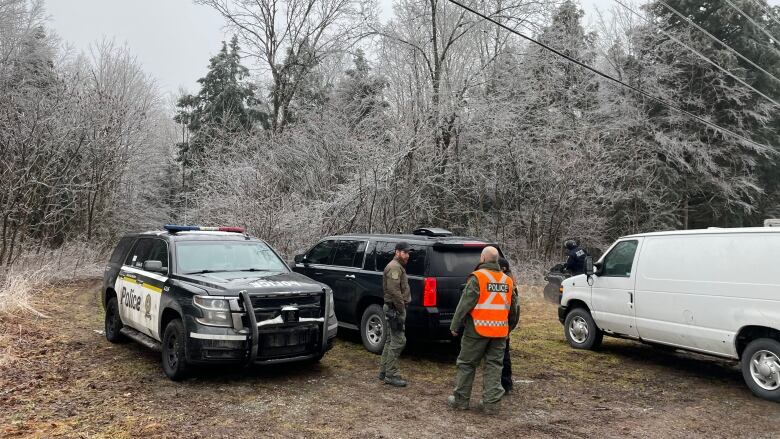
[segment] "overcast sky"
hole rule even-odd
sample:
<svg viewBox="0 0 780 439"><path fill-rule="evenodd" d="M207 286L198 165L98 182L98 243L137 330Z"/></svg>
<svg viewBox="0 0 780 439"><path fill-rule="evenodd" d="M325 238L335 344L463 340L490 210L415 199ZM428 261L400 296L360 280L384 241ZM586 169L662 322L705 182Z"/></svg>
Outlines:
<svg viewBox="0 0 780 439"><path fill-rule="evenodd" d="M87 50L91 44L104 38L115 39L118 43L127 45L149 74L155 77L162 91L175 92L180 87L184 87L190 92L197 92L197 79L204 76L209 58L219 50L222 40L226 38L222 29L224 24L221 16L208 7L196 5L190 0L45 0L53 28L64 41L71 44L75 50ZM580 0L586 13L585 23L592 22L596 8L606 11L616 4L611 0ZM392 0L379 0L385 20L392 14ZM780 0L770 0L770 4L779 4Z"/></svg>

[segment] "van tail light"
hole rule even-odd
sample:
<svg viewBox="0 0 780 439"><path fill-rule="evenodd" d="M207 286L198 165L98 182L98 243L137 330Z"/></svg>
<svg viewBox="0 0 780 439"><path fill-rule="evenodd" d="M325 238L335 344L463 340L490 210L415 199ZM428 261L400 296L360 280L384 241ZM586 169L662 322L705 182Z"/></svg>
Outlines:
<svg viewBox="0 0 780 439"><path fill-rule="evenodd" d="M423 306L428 307L435 307L437 303L437 283L436 278L430 277L424 278L423 304Z"/></svg>

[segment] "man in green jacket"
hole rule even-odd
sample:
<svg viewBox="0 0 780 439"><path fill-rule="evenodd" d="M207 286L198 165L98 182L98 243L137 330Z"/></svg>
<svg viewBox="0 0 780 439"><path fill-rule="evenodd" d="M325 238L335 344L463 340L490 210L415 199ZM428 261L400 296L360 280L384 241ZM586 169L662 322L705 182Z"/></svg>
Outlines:
<svg viewBox="0 0 780 439"><path fill-rule="evenodd" d="M411 300L410 288L405 268L409 258L410 246L405 242L398 242L395 247L395 255L393 260L388 263L383 272L384 309L387 323L386 329L389 333L385 343L381 358L379 377L385 383L397 387L404 387L408 384L400 375L398 365L398 359L406 344L405 329L406 307Z"/></svg>
<svg viewBox="0 0 780 439"><path fill-rule="evenodd" d="M457 360L457 368L456 385L452 395L448 399L449 406L456 409L468 409L475 373L480 362L484 357L483 390L481 405L486 412L493 413L499 409L501 398L505 392L501 384L501 377L506 337L485 337L477 332L472 313L480 298L480 286L476 276L472 275L467 282L453 317L450 329L453 336L458 336L462 325L463 329L460 353ZM477 270L486 270L499 276L503 275L498 263L499 254L497 249L489 246L483 250ZM512 289L507 324L510 332L516 325L519 319L519 303L516 290Z"/></svg>

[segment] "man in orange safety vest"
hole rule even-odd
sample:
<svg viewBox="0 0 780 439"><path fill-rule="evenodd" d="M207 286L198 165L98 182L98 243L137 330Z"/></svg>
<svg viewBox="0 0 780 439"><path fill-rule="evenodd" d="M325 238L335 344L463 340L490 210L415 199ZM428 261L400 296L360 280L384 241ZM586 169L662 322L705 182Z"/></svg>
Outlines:
<svg viewBox="0 0 780 439"><path fill-rule="evenodd" d="M501 376L506 339L511 329L516 325L519 318L519 303L511 277L502 272L498 264L499 252L495 247L489 246L482 251L479 265L469 278L454 314L450 329L454 337L459 335L458 330L463 327L460 353L457 360L456 386L453 393L448 399L449 406L456 409L468 409L475 373L480 362L484 357L483 390L481 406L486 412L492 413L498 410L504 390L501 384Z"/></svg>

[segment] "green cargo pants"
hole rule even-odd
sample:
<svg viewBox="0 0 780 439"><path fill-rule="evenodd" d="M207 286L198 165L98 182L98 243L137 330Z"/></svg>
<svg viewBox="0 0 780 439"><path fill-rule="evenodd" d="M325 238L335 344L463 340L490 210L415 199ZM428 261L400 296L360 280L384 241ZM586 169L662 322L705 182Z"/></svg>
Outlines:
<svg viewBox="0 0 780 439"><path fill-rule="evenodd" d="M484 356L485 363L483 373L483 387L482 402L486 407L497 405L505 392L501 384L501 376L503 365L504 350L506 345L506 338L471 337L464 335L461 341L461 347L457 362L456 386L453 393L458 404L468 405L470 398L476 370Z"/></svg>
<svg viewBox="0 0 780 439"><path fill-rule="evenodd" d="M393 330L388 323L384 328L388 333L381 357L380 368L380 373L384 371L387 378L392 377L399 376L398 359L406 344L405 330ZM404 311L400 316L401 321L405 323L406 312ZM386 303L383 308L386 313L389 309Z"/></svg>

